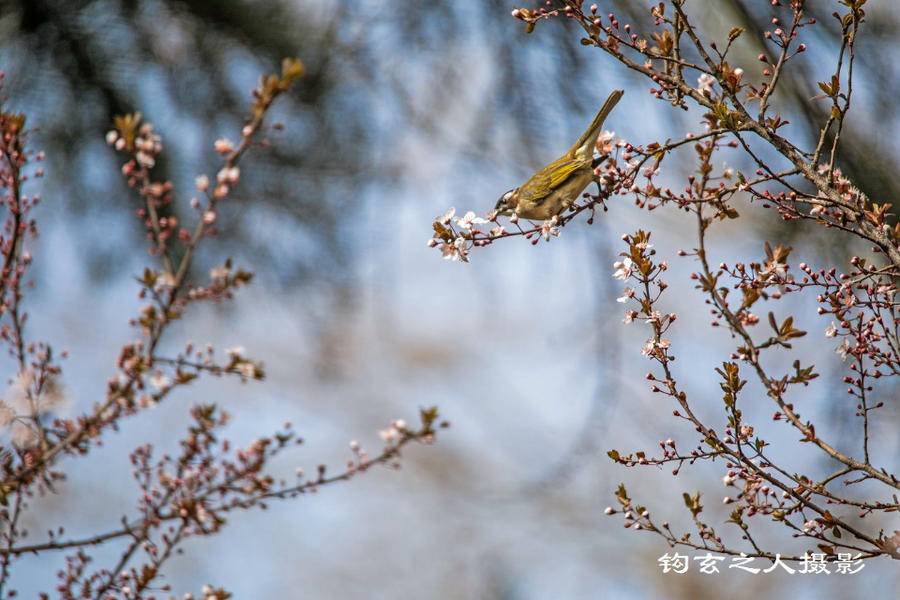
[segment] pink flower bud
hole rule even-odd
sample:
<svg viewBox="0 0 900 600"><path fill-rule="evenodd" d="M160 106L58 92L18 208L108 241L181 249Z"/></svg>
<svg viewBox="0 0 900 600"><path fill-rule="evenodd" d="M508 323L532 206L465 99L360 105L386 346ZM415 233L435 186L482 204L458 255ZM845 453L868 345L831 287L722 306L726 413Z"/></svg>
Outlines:
<svg viewBox="0 0 900 600"><path fill-rule="evenodd" d="M233 151L234 147L232 142L226 138L219 138L214 144L214 148L217 153L224 155L229 153Z"/></svg>

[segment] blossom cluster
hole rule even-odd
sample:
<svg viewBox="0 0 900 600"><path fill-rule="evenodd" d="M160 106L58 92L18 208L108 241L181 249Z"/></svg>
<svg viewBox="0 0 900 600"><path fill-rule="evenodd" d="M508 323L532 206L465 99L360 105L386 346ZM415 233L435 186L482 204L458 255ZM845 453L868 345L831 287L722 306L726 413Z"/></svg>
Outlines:
<svg viewBox="0 0 900 600"><path fill-rule="evenodd" d="M655 533L669 544L735 556L804 563L822 555L832 564L851 553L858 561L885 555L897 559L900 534L885 535L885 526L900 508L895 495L900 483L886 456L875 456L871 423L892 397L889 378L900 374L896 279L900 274L900 228L890 202L869 198L838 166L844 120L851 109L855 47L866 18L865 0L835 2L835 27L841 32L833 69L818 86L829 109L812 148L787 137L787 122L771 104L784 74L809 47L801 39L816 23L801 0L772 0L755 67L734 61L731 50L747 30L734 26L723 40L705 39L686 3L676 0L654 3L645 22L629 23L573 0L512 10L530 33L547 20L566 19L582 30L581 44L649 79L651 96L677 109L701 108L703 131L672 140L632 144L606 136L597 149L596 195L589 194L552 222L521 227L514 214L496 236L453 223L453 213L436 220L431 243L450 258L466 258L472 249L520 235L537 244L542 232L563 227L581 212L614 209L613 199L626 196L646 211L666 207L688 214L696 225L696 242L678 255L696 261L697 268L690 276L712 328L726 331L735 346L711 375L719 382L724 426L695 413L695 395L682 387L674 367L677 343L672 334L678 316L664 308L668 262L658 259L647 230L622 237L628 248L614 261L611 276L625 285L617 301L625 306L624 323L642 323L650 332L640 352L654 367L646 376L651 391L672 401L672 416L696 433L696 443L676 442L673 436L659 442L659 452L609 450L609 458L627 467L672 465L672 474L700 461L716 461L728 492L721 501L732 510L724 525L735 533L733 540L706 519L701 492L684 492L683 501L699 538L653 522L648 509L633 502L622 484L615 494L623 509L606 511L624 516L624 527ZM743 211L770 209L785 221L805 220L824 228L829 234L865 241L871 252L848 257L849 268L793 263L798 251L784 244L765 242L761 259L748 262L715 261L709 233L719 222L741 220ZM825 439L813 421L801 414L803 393L821 374L794 345L808 334L778 300L799 293L814 297L824 321L819 334L834 340L847 372L841 378L853 403L848 408L859 420L854 450ZM751 422L742 410L747 378L755 379L772 405L772 427L787 426L827 460L829 472L795 473L770 446L766 423ZM816 545L801 556L772 552L754 535L761 515L785 528L791 537ZM658 175L673 155L692 151L696 167L679 186L658 184ZM863 482L868 484L861 499L847 490ZM725 151L735 153L722 168L719 156ZM781 160L769 160L760 145Z"/></svg>
<svg viewBox="0 0 900 600"><path fill-rule="evenodd" d="M402 450L411 443L432 444L438 429L446 427L435 408L423 409L415 426L396 419L383 433L383 448L369 455L354 441L346 469L332 473L322 464L309 477L299 468L292 480L276 477L269 466L275 456L303 442L288 422L281 430L238 448L226 437L230 415L216 403L194 404L176 453L162 454L149 444L139 445L131 454L134 481L139 492L136 506L109 520L121 524L108 530L78 537L66 533L66 527L53 528L44 536L25 530L31 500L35 495L64 494L67 461L86 457L128 418L135 418L204 377L232 377L242 382L265 379L265 366L237 345L220 352L211 344L188 342L172 354L171 325L186 316L194 304L227 300L252 281L252 273L225 259L206 274L197 268L194 260L208 238L217 234L218 210L241 180L241 159L251 150L265 145L266 117L269 107L304 71L297 59L286 59L280 73L264 76L253 93L250 114L236 143L221 137L211 148L222 160L214 180L205 175L197 176L189 210L178 211L175 185L157 177L155 168L165 145L153 126L137 113L117 117L105 141L124 158L120 172L137 197L135 213L144 226L151 262L136 279L141 306L130 322L135 337L122 346L102 398L84 412L65 419L59 413L69 398L60 362L67 354L56 354L49 343L29 339L25 326L29 316L24 307L27 269L31 262L30 241L38 231L31 214L40 197L29 193L25 183L42 175L42 154L28 150L24 115L0 111L0 190L6 221L0 233L0 340L12 356L15 376L0 399L0 430L11 440L0 455L0 579L0 595L14 597L10 584L19 561L45 553L67 552L65 567L58 572L56 591L61 598L152 598L171 589L164 581L164 566L192 538L215 534L241 511L314 492L322 487L347 480L379 464L398 469ZM112 564L95 564L91 548L114 541L120 541L125 548ZM226 600L229 592L209 586L202 589L203 600Z"/></svg>

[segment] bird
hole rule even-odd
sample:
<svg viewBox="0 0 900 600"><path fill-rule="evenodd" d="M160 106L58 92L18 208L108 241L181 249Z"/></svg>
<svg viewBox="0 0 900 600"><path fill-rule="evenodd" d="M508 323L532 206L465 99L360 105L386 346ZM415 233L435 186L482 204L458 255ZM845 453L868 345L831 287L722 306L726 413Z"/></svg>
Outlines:
<svg viewBox="0 0 900 600"><path fill-rule="evenodd" d="M504 193L496 203L495 210L498 215L510 216L514 214L520 217L532 220L550 220L572 205L594 178L593 152L606 118L624 94L623 90L614 90L608 97L588 128L569 150L559 158L540 169L523 184Z"/></svg>

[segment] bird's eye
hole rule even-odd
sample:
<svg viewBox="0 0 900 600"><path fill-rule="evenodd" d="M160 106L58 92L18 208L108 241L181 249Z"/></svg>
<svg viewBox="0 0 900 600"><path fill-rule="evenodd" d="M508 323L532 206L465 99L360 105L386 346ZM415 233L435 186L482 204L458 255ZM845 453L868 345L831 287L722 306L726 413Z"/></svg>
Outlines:
<svg viewBox="0 0 900 600"><path fill-rule="evenodd" d="M496 208L507 206L509 201L513 195L516 189L511 189L503 194L498 200L496 204Z"/></svg>

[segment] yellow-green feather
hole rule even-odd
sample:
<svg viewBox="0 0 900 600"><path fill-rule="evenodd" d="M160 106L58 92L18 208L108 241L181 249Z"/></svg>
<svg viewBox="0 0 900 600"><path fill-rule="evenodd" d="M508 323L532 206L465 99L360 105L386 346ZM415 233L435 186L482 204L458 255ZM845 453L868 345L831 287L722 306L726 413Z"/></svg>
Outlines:
<svg viewBox="0 0 900 600"><path fill-rule="evenodd" d="M590 167L591 161L566 155L544 167L519 188L519 202L531 202L538 203L559 187L574 173L585 166Z"/></svg>
<svg viewBox="0 0 900 600"><path fill-rule="evenodd" d="M593 147L602 129L605 119L615 106L623 95L623 90L614 90L609 96L598 112L588 129L582 135L569 151L572 155L579 150L587 149L589 153L593 153Z"/></svg>
<svg viewBox="0 0 900 600"><path fill-rule="evenodd" d="M524 205L539 205L544 200L555 190L564 184L574 174L584 169L592 169L593 148L600 133L606 117L623 95L623 90L615 90L609 96L588 128L566 154L537 171L532 177L518 189L518 203Z"/></svg>

